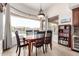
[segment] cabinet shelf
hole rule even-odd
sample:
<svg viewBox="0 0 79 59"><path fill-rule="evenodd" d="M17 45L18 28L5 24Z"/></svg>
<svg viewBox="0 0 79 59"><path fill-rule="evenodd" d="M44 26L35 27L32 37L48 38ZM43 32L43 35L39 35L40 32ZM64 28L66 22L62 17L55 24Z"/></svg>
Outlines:
<svg viewBox="0 0 79 59"><path fill-rule="evenodd" d="M71 47L71 25L59 25L59 29L58 32L59 30L58 35L58 43L62 45L64 45L70 47ZM61 28L62 28L62 29L61 30ZM64 43L63 44L63 42L64 42Z"/></svg>

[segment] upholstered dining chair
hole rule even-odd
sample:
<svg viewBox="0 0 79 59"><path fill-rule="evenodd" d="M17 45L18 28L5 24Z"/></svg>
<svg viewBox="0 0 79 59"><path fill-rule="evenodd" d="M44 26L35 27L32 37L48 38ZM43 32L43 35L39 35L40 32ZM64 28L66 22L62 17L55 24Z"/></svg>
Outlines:
<svg viewBox="0 0 79 59"><path fill-rule="evenodd" d="M53 31L49 30L45 32L47 33L46 34L44 42L45 46L45 52L47 52L48 43L49 45L50 43L50 47L52 51L52 32Z"/></svg>
<svg viewBox="0 0 79 59"><path fill-rule="evenodd" d="M17 52L19 48L19 51L18 56L19 56L21 51L21 47L29 46L28 45L28 44L25 39L24 37L22 40L21 40L19 36L18 31L15 32L17 43L17 48L16 52ZM22 44L21 45L21 43L22 43Z"/></svg>
<svg viewBox="0 0 79 59"><path fill-rule="evenodd" d="M37 38L33 45L34 46L36 47L36 57L37 55L37 48L38 48L42 47L43 49L43 54L44 52L44 41L45 35L45 31L37 31Z"/></svg>

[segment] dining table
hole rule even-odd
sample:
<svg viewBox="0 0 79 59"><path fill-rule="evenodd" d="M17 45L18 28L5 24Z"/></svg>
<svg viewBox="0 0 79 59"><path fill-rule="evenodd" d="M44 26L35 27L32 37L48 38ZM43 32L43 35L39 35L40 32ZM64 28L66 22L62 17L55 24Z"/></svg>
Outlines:
<svg viewBox="0 0 79 59"><path fill-rule="evenodd" d="M28 56L31 56L32 48L33 47L32 44L34 42L37 40L38 40L37 34L35 35L27 35L25 38L25 39L28 43L28 48L29 52L28 50ZM52 47L52 42L50 46ZM46 35L45 38L47 38Z"/></svg>
<svg viewBox="0 0 79 59"><path fill-rule="evenodd" d="M28 56L31 56L32 48L32 43L36 41L37 40L37 36L35 35L27 35L25 39L28 43L28 48L29 52L28 50Z"/></svg>

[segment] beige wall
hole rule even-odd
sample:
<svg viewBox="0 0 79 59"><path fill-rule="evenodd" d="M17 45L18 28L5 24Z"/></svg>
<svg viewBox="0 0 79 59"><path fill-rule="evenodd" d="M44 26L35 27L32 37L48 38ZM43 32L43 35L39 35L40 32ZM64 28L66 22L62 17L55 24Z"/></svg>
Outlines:
<svg viewBox="0 0 79 59"><path fill-rule="evenodd" d="M50 17L54 16L59 15L58 25L59 23L59 25L64 24L72 24L72 19L71 20L70 22L65 23L61 23L61 18L62 20L64 16L67 16L68 18L72 18L72 14L72 12L69 6L69 4L63 3L59 3L61 4L56 4L49 9L48 12L48 17Z"/></svg>
<svg viewBox="0 0 79 59"><path fill-rule="evenodd" d="M51 7L48 11L48 16L49 18L54 16L59 15L58 23L59 24L57 25L53 24L50 24L48 25L50 29L51 26L53 33L53 34L52 38L53 36L52 40L57 43L58 43L58 32L57 30L57 34L55 36L54 30L57 29L58 30L58 25L63 25L66 24L72 24L72 19L71 20L70 22L65 23L61 23L61 21L66 15L68 18L72 18L72 14L72 12L69 6L69 4L65 4L59 3L61 4L56 4Z"/></svg>

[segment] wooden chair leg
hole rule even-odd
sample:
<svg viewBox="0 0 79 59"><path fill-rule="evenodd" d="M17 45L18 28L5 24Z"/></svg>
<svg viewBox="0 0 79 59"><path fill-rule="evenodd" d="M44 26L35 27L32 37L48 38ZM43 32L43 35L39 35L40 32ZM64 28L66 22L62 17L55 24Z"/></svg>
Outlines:
<svg viewBox="0 0 79 59"><path fill-rule="evenodd" d="M19 51L18 56L20 56L21 48L22 47L19 47Z"/></svg>
<svg viewBox="0 0 79 59"><path fill-rule="evenodd" d="M50 44L50 48L52 51L52 44Z"/></svg>
<svg viewBox="0 0 79 59"><path fill-rule="evenodd" d="M37 47L36 49L36 57L37 55Z"/></svg>
<svg viewBox="0 0 79 59"><path fill-rule="evenodd" d="M45 53L44 48L44 44L43 47L43 53Z"/></svg>
<svg viewBox="0 0 79 59"><path fill-rule="evenodd" d="M25 56L25 47L23 47L23 52Z"/></svg>
<svg viewBox="0 0 79 59"><path fill-rule="evenodd" d="M18 45L16 51L17 54L18 49Z"/></svg>
<svg viewBox="0 0 79 59"><path fill-rule="evenodd" d="M32 53L33 51L33 44L31 45L32 47Z"/></svg>
<svg viewBox="0 0 79 59"><path fill-rule="evenodd" d="M45 45L45 53L46 51L46 43Z"/></svg>
<svg viewBox="0 0 79 59"><path fill-rule="evenodd" d="M47 44L45 44L45 51L47 54Z"/></svg>

